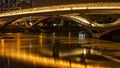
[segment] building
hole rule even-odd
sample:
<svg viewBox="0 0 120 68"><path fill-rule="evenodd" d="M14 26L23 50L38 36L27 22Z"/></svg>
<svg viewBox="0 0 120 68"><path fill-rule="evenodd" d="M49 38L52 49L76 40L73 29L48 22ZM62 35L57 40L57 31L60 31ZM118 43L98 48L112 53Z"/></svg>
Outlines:
<svg viewBox="0 0 120 68"><path fill-rule="evenodd" d="M16 6L16 2L18 1L15 0L0 0L0 8L14 8Z"/></svg>
<svg viewBox="0 0 120 68"><path fill-rule="evenodd" d="M11 10L15 10L27 8L31 8L32 6L32 0L0 0L0 12L10 11Z"/></svg>
<svg viewBox="0 0 120 68"><path fill-rule="evenodd" d="M18 7L22 9L29 8L33 7L32 6L32 0L17 0L16 5Z"/></svg>

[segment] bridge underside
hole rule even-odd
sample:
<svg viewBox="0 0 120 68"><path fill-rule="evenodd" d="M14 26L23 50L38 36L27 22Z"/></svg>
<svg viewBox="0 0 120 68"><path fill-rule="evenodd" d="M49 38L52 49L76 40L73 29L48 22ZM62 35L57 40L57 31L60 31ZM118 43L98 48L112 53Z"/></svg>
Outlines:
<svg viewBox="0 0 120 68"><path fill-rule="evenodd" d="M64 21L62 21L66 18L70 19L76 22L81 25L82 25L83 29L84 28L94 36L92 37L99 38L100 38L106 35L107 34L113 32L111 31L119 30L120 28L119 29L120 23L119 25L120 21L120 15L118 14L86 14L88 15L84 14L78 14L77 12L77 14L61 15L62 16L57 15L49 16L33 16L25 17L27 16L23 17L17 17L19 18L14 17L10 18L11 19L7 21L2 24L0 28L3 29L7 27L8 25L14 23L12 22L17 22L16 19L20 20L22 20L20 21L25 23L25 28L28 29L32 29L37 26L41 23L43 23L43 20L45 20L49 18L53 19L54 21L54 22L58 23L62 23L63 25ZM29 20L33 20L32 23L32 25L30 25ZM54 20L58 18L59 18L59 22L56 21L58 20ZM20 22L19 20L18 22Z"/></svg>
<svg viewBox="0 0 120 68"><path fill-rule="evenodd" d="M60 26L62 26L65 22L65 18L72 20L76 22L81 25L82 25L82 27L92 34L92 36L96 38L100 38L106 36L106 34L109 35L109 33L113 32L120 29L119 26L120 28L120 6L118 5L119 3L114 2L112 3L95 3L79 4L65 5L67 6L63 5L57 6L45 7L44 7L29 9L22 10L13 12L3 13L0 15L1 20L2 22L2 20L7 18L8 19L4 21L6 22L3 22L0 28L0 29L4 29L7 25L16 23L17 22L22 22L26 29L31 29L37 26L38 25L42 25L44 21L42 20L45 20L47 18L53 19L55 23L60 23L59 27ZM55 26L56 26L56 24L52 24ZM59 20L55 20L57 19L59 18ZM20 26L20 25L21 24L17 25ZM17 21L15 20L18 19ZM117 35L119 34L118 32Z"/></svg>

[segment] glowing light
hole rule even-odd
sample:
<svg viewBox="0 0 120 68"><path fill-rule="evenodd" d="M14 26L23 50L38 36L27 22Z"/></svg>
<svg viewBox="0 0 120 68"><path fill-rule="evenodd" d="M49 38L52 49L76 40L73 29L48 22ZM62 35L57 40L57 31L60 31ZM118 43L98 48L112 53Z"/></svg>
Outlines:
<svg viewBox="0 0 120 68"><path fill-rule="evenodd" d="M63 5L53 6L41 7L26 9L14 11L3 13L1 13L0 17L11 16L17 15L28 14L40 13L49 12L61 11L65 11L70 10L68 11L75 10L82 10L97 9L120 9L120 4L119 6L120 2L114 2L108 3L110 2L106 3L101 3L103 2L99 3L92 3L78 4L71 4Z"/></svg>
<svg viewBox="0 0 120 68"><path fill-rule="evenodd" d="M79 16L69 16L72 18L77 19L84 22L84 23L89 24L90 24L89 21L86 20L86 19Z"/></svg>
<svg viewBox="0 0 120 68"><path fill-rule="evenodd" d="M87 54L85 47L83 50L84 55L86 55L86 52Z"/></svg>
<svg viewBox="0 0 120 68"><path fill-rule="evenodd" d="M120 7L88 7L88 9L120 9Z"/></svg>
<svg viewBox="0 0 120 68"><path fill-rule="evenodd" d="M83 10L88 8L86 7L73 7L72 10L79 10L82 9L80 10L84 9Z"/></svg>
<svg viewBox="0 0 120 68"><path fill-rule="evenodd" d="M91 24L91 26L95 26L95 24Z"/></svg>
<svg viewBox="0 0 120 68"><path fill-rule="evenodd" d="M3 48L5 44L4 42L4 39L1 39L1 44Z"/></svg>
<svg viewBox="0 0 120 68"><path fill-rule="evenodd" d="M85 66L81 64L72 62L70 64L69 61L67 61L56 59L45 57L38 56L34 54L25 52L26 51L19 51L19 52L15 50L14 50L11 52L11 50L7 48L6 49L2 48L3 49L0 49L1 50L3 51L0 51L0 55L3 56L9 57L13 59L16 59L18 61L23 60L23 62L26 62L31 64L31 63L35 65L51 66L52 67L66 68L71 68L69 67L76 68L84 68ZM9 51L10 53L8 53Z"/></svg>

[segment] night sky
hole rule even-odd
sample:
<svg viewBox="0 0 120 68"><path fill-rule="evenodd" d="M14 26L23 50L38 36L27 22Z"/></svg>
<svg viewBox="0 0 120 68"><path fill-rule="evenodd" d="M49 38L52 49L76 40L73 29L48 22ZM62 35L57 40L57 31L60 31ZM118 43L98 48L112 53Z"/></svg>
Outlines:
<svg viewBox="0 0 120 68"><path fill-rule="evenodd" d="M72 4L77 3L86 3L99 2L120 2L120 0L33 0L33 5L34 7L43 6L48 6L53 5L66 4L71 4L74 3Z"/></svg>

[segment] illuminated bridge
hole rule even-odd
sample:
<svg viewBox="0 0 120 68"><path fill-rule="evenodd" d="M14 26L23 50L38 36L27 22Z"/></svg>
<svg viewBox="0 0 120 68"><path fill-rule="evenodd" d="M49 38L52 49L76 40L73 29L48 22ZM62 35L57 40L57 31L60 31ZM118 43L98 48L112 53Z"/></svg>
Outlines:
<svg viewBox="0 0 120 68"><path fill-rule="evenodd" d="M82 0L55 0L55 2L50 0L31 0L38 3L33 4L33 8L23 9L16 10L2 13L0 15L0 68L44 68L48 67L67 68L120 68L120 1L114 0L115 1L110 0L109 2L101 0L96 0L98 1L93 0L85 2ZM19 1L23 1L25 0L21 0ZM30 0L26 0L24 1L28 1Z"/></svg>
<svg viewBox="0 0 120 68"><path fill-rule="evenodd" d="M62 21L62 17L64 18L68 18L73 20L77 22L82 25L83 25L83 27L89 31L93 36L94 37L99 38L110 32L120 29L119 27L120 23L120 2L99 2L95 3L82 3L72 4L56 5L51 6L39 7L27 9L19 10L3 13L0 14L0 18L2 19L4 18L8 18L8 21L4 22L4 24L2 24L0 28L4 28L5 27L9 24L16 20L21 18L26 20L29 19L28 16L39 16L37 20L36 20L32 26L30 26L26 24L27 28L29 28L33 27L39 23L41 21L52 16L60 16Z"/></svg>

